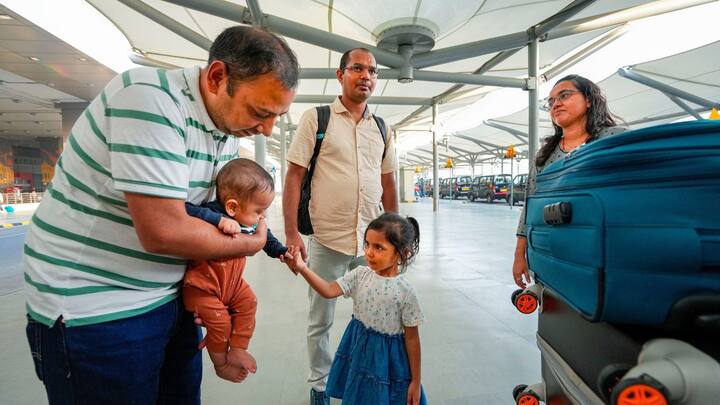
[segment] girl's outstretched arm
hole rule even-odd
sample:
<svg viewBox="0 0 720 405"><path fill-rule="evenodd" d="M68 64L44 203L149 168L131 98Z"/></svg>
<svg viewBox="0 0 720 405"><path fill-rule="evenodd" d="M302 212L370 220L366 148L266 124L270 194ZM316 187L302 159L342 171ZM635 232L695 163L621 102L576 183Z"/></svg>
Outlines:
<svg viewBox="0 0 720 405"><path fill-rule="evenodd" d="M285 262L292 271L303 276L310 286L319 294L325 298L335 298L343 294L342 290L336 281L329 282L324 279L308 268L307 264L303 261L301 253L298 249L292 249L293 254L292 259L285 259Z"/></svg>
<svg viewBox="0 0 720 405"><path fill-rule="evenodd" d="M408 388L407 401L407 405L418 405L420 400L421 390L421 351L418 327L404 327L404 337L407 351L411 374L411 381Z"/></svg>

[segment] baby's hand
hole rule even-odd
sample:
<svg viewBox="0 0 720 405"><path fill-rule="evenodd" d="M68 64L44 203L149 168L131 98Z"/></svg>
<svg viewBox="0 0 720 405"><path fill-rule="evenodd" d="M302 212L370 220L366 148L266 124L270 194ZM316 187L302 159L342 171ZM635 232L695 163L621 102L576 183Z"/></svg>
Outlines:
<svg viewBox="0 0 720 405"><path fill-rule="evenodd" d="M223 216L218 224L218 228L224 233L230 235L236 235L241 233L240 226L238 222L232 219Z"/></svg>

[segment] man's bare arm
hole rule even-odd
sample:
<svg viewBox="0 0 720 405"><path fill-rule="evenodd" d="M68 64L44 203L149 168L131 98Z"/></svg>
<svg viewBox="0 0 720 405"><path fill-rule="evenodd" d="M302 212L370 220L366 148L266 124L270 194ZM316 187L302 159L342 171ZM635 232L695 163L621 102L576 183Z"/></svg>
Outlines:
<svg viewBox="0 0 720 405"><path fill-rule="evenodd" d="M307 257L306 248L300 236L298 229L297 216L300 199L301 187L302 183L307 172L306 168L291 162L289 162L283 189L283 211L285 226L286 244L288 247L295 246L301 250L302 257L305 261Z"/></svg>
<svg viewBox="0 0 720 405"><path fill-rule="evenodd" d="M386 212L399 213L399 204L397 195L397 191L395 177L395 173L393 172L381 174L381 183L383 191L382 196L382 201L383 207Z"/></svg>
<svg viewBox="0 0 720 405"><path fill-rule="evenodd" d="M141 244L146 251L153 253L177 256L189 259L209 259L238 256L251 256L264 246L266 239L266 231L259 230L256 234L235 238L224 234L214 226L199 219L189 216L186 212L183 200L172 199L129 193L125 193L126 198L135 229Z"/></svg>

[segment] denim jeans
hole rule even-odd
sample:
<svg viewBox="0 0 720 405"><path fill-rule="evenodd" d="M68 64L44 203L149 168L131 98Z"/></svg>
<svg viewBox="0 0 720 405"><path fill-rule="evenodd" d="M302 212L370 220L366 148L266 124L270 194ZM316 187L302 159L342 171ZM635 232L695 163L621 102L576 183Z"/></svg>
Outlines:
<svg viewBox="0 0 720 405"><path fill-rule="evenodd" d="M67 328L60 318L52 327L37 322L29 316L26 332L37 376L44 383L50 405L177 404L200 404L200 386L202 374L201 353L197 347L202 334L193 321L193 315L184 310L182 300L178 298L142 315L103 323Z"/></svg>

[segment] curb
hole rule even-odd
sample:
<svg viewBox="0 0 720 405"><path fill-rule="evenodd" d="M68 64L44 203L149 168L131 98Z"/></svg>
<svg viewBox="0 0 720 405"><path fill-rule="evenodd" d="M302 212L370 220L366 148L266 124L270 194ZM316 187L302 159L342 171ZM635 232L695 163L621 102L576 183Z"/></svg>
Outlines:
<svg viewBox="0 0 720 405"><path fill-rule="evenodd" d="M0 228L8 229L14 227L23 226L28 225L30 221L28 220L19 222L15 223L12 223L0 224Z"/></svg>

